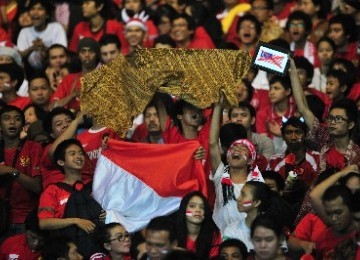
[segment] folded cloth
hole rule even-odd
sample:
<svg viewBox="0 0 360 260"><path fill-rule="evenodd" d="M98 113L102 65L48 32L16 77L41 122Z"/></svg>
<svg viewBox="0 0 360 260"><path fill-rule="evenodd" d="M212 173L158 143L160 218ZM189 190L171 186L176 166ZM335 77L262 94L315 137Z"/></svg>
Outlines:
<svg viewBox="0 0 360 260"><path fill-rule="evenodd" d="M102 66L90 73L86 74L82 83L81 99L81 110L93 117L97 123L113 129L122 137L131 126L133 117L140 114L151 100L156 91L163 92L174 95L200 108L208 107L219 100L220 89L224 92L227 102L232 105L237 105L236 91L242 79L246 75L251 59L248 51L236 50L218 50L168 49L137 49L127 56L120 55L114 61L107 65Z"/></svg>

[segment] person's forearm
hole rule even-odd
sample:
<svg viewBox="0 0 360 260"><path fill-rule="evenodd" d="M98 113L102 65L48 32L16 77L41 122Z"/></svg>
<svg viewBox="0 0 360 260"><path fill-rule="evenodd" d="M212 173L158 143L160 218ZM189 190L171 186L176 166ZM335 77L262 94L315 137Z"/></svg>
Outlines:
<svg viewBox="0 0 360 260"><path fill-rule="evenodd" d="M76 225L77 218L66 218L62 219L58 218L47 218L45 219L40 219L39 222L39 226L41 230L55 230L68 227L74 225Z"/></svg>

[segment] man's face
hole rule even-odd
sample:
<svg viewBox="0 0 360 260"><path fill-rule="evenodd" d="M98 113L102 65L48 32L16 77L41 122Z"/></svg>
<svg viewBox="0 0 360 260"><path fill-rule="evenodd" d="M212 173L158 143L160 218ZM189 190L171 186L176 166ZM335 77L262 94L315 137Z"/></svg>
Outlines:
<svg viewBox="0 0 360 260"><path fill-rule="evenodd" d="M19 111L10 111L3 114L0 119L0 124L1 128L2 136L7 138L12 139L18 138L22 129L23 124L22 120L22 116L17 112Z"/></svg>
<svg viewBox="0 0 360 260"><path fill-rule="evenodd" d="M159 230L147 230L146 235L146 248L148 257L152 260L158 260L163 258L172 248L172 244L170 240L170 235L168 231L163 230L157 231Z"/></svg>
<svg viewBox="0 0 360 260"><path fill-rule="evenodd" d="M49 103L51 94L51 90L47 80L44 78L36 78L32 80L31 79L29 86L29 96L31 100L31 102L37 105L41 106L45 105Z"/></svg>
<svg viewBox="0 0 360 260"><path fill-rule="evenodd" d="M352 215L348 207L344 204L343 200L340 196L336 198L336 199L328 201L324 201L323 203L324 209L330 224L331 228L340 233L347 232L349 227L352 223Z"/></svg>
<svg viewBox="0 0 360 260"><path fill-rule="evenodd" d="M49 67L51 67L59 70L62 67L66 64L68 60L68 56L63 48L54 48L49 51Z"/></svg>
<svg viewBox="0 0 360 260"><path fill-rule="evenodd" d="M244 20L241 24L239 28L238 35L241 42L241 43L246 44L251 44L257 41L259 36L257 33L256 29L256 25L251 21L247 20Z"/></svg>
<svg viewBox="0 0 360 260"><path fill-rule="evenodd" d="M65 160L63 161L58 161L59 166L60 164L65 169L77 170L80 171L83 167L85 162L85 158L83 149L77 145L73 144L66 148L65 155Z"/></svg>
<svg viewBox="0 0 360 260"><path fill-rule="evenodd" d="M329 28L328 37L332 39L335 43L337 47L343 46L347 41L344 28L343 28L342 24L338 23L334 23L329 26Z"/></svg>
<svg viewBox="0 0 360 260"><path fill-rule="evenodd" d="M148 131L150 134L153 133L160 133L161 131L159 118L155 107L150 107L148 108L147 108L144 114L144 121Z"/></svg>
<svg viewBox="0 0 360 260"><path fill-rule="evenodd" d="M295 127L291 125L287 125L283 131L283 138L287 145L290 150L293 149L297 150L298 149L302 147L304 145L305 135L304 131L300 128Z"/></svg>
<svg viewBox="0 0 360 260"><path fill-rule="evenodd" d="M106 45L100 47L101 58L103 63L106 64L110 62L114 59L120 54L120 50L117 48L116 44L112 43L110 43Z"/></svg>
<svg viewBox="0 0 360 260"><path fill-rule="evenodd" d="M245 108L233 108L231 113L230 116L230 121L233 123L235 123L243 125L247 130L251 129L251 127L255 122L255 118L251 117L250 112Z"/></svg>
<svg viewBox="0 0 360 260"><path fill-rule="evenodd" d="M328 129L330 135L334 137L348 135L350 131L354 126L353 122L349 122L349 120L344 109L338 108L334 108L330 110L329 115L327 119Z"/></svg>
<svg viewBox="0 0 360 260"><path fill-rule="evenodd" d="M125 38L131 47L135 47L139 45L141 46L143 43L146 34L143 29L137 26L128 26L125 30Z"/></svg>
<svg viewBox="0 0 360 260"><path fill-rule="evenodd" d="M291 22L290 20L289 27L290 36L293 42L298 42L302 40L306 37L305 24L303 20L292 20Z"/></svg>
<svg viewBox="0 0 360 260"><path fill-rule="evenodd" d="M101 6L99 7L97 7L95 1L89 0L84 0L82 6L82 12L84 17L89 19L95 16L100 12L101 8Z"/></svg>
<svg viewBox="0 0 360 260"><path fill-rule="evenodd" d="M52 132L51 136L56 139L57 138L64 132L73 120L68 115L64 114L60 114L55 116L54 117L52 120Z"/></svg>
<svg viewBox="0 0 360 260"><path fill-rule="evenodd" d="M189 26L187 20L183 18L177 18L179 19L175 19L172 23L171 34L171 36L175 42L186 42L191 40L191 35L192 35L194 31L189 29L188 26Z"/></svg>
<svg viewBox="0 0 360 260"><path fill-rule="evenodd" d="M267 6L267 3L263 0L256 0L252 3L251 12L261 23L262 23L266 21L270 18L272 14L272 10L269 10Z"/></svg>
<svg viewBox="0 0 360 260"><path fill-rule="evenodd" d="M48 15L45 8L39 3L32 6L29 11L29 14L31 17L33 24L35 27L40 25L44 23L48 17Z"/></svg>
<svg viewBox="0 0 360 260"><path fill-rule="evenodd" d="M288 89L285 89L283 85L279 82L276 82L271 85L270 84L269 97L271 104L276 104L282 101L287 98L290 94L292 92Z"/></svg>
<svg viewBox="0 0 360 260"><path fill-rule="evenodd" d="M243 260L241 252L238 247L232 246L228 246L230 247L225 247L221 250L220 255L220 259L227 260Z"/></svg>
<svg viewBox="0 0 360 260"><path fill-rule="evenodd" d="M26 233L26 238L27 244L30 250L33 251L38 251L44 243L44 237L30 230L27 230Z"/></svg>
<svg viewBox="0 0 360 260"><path fill-rule="evenodd" d="M335 54L334 50L330 44L326 41L323 41L319 43L317 53L318 51L318 57L320 61L321 62L325 64L329 64L332 59L333 58Z"/></svg>
<svg viewBox="0 0 360 260"><path fill-rule="evenodd" d="M85 47L81 49L79 53L79 58L81 62L82 67L86 69L94 69L96 66L96 59L97 59L95 51L87 47Z"/></svg>

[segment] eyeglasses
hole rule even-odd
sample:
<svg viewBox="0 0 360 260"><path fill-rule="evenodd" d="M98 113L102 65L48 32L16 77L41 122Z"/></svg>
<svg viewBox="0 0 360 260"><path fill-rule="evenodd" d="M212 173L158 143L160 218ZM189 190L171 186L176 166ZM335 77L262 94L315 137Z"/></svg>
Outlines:
<svg viewBox="0 0 360 260"><path fill-rule="evenodd" d="M344 118L341 116L329 116L326 118L326 122L329 123L333 122L333 120L336 124L338 123L342 123L343 121L348 122L349 122L349 120L345 118Z"/></svg>
<svg viewBox="0 0 360 260"><path fill-rule="evenodd" d="M128 233L124 233L126 234L121 234L115 238L113 239L109 239L109 242L116 241L116 240L120 242L124 242L126 239L130 239L130 234Z"/></svg>

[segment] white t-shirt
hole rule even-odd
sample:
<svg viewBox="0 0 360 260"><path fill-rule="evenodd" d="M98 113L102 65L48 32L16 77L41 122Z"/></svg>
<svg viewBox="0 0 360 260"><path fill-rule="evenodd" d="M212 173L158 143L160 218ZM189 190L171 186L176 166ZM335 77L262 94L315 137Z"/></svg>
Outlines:
<svg viewBox="0 0 360 260"><path fill-rule="evenodd" d="M237 204L236 200L230 199L224 206L224 201L221 180L224 175L228 173L229 168L221 162L216 171L214 176L210 175L210 179L214 182L216 195L213 216L214 221L220 230L222 234L224 234L225 228L235 222L238 222L246 217L246 213L240 213L237 208ZM241 190L244 184L238 184L232 183L234 188L234 192L235 198L238 198Z"/></svg>
<svg viewBox="0 0 360 260"><path fill-rule="evenodd" d="M64 29L61 24L56 22L53 22L48 24L45 30L40 32L36 31L33 26L24 28L20 32L17 41L17 46L19 51L23 51L27 49L33 45L33 41L38 38L42 40L44 44L47 48L54 44L60 44L67 47L67 40L66 33ZM41 63L40 52L34 50L29 56L28 60L31 66L35 68L40 68L44 65Z"/></svg>

